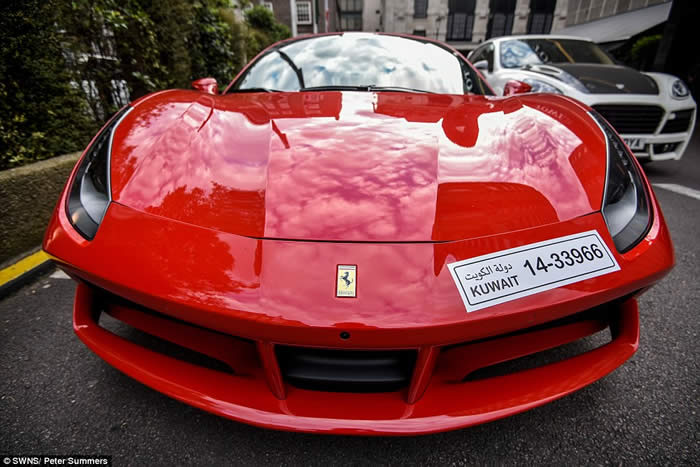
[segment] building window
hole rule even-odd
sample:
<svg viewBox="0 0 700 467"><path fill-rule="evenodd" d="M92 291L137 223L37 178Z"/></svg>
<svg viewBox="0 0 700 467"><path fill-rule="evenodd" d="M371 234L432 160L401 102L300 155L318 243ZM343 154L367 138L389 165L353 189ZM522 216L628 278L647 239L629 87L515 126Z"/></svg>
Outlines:
<svg viewBox="0 0 700 467"><path fill-rule="evenodd" d="M343 12L340 16L341 30L344 31L362 31L362 13L347 13Z"/></svg>
<svg viewBox="0 0 700 467"><path fill-rule="evenodd" d="M448 5L448 15L446 41L471 41L474 22L474 13L476 0L449 0Z"/></svg>
<svg viewBox="0 0 700 467"><path fill-rule="evenodd" d="M351 12L362 12L363 0L340 0L339 4L341 13L344 12L350 13Z"/></svg>
<svg viewBox="0 0 700 467"><path fill-rule="evenodd" d="M505 36L511 34L512 30L516 0L490 0L490 11L489 20L486 38Z"/></svg>
<svg viewBox="0 0 700 467"><path fill-rule="evenodd" d="M274 12L273 5L273 3L268 1L264 1L260 3L266 8L269 9L269 10Z"/></svg>
<svg viewBox="0 0 700 467"><path fill-rule="evenodd" d="M528 22L527 30L528 34L548 34L551 30L556 2L556 0L531 0L530 5L530 15Z"/></svg>
<svg viewBox="0 0 700 467"><path fill-rule="evenodd" d="M311 1L296 1L296 12L297 24L301 25L305 25L312 24L312 18Z"/></svg>
<svg viewBox="0 0 700 467"><path fill-rule="evenodd" d="M340 0L338 4L339 5L340 29L342 31L362 31L363 27L362 16L363 0Z"/></svg>
<svg viewBox="0 0 700 467"><path fill-rule="evenodd" d="M426 18L427 16L428 0L414 0L414 17L417 18Z"/></svg>
<svg viewBox="0 0 700 467"><path fill-rule="evenodd" d="M422 29L418 30L414 30L413 32L413 35L416 36L426 37L426 30Z"/></svg>

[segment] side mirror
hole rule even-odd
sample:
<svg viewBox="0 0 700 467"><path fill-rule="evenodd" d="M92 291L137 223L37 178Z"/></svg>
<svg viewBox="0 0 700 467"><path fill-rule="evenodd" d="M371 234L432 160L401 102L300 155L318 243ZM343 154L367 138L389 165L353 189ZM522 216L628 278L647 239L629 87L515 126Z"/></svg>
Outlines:
<svg viewBox="0 0 700 467"><path fill-rule="evenodd" d="M475 63L473 63L473 66L478 70L483 73L484 72L488 72L488 68L489 68L487 60L480 60Z"/></svg>
<svg viewBox="0 0 700 467"><path fill-rule="evenodd" d="M527 93L531 91L532 87L528 84L524 82L516 80L509 80L505 85L503 92L503 96L508 96Z"/></svg>
<svg viewBox="0 0 700 467"><path fill-rule="evenodd" d="M197 90L203 92L214 95L218 94L218 84L215 78L209 77L201 78L196 80L192 82L192 87Z"/></svg>

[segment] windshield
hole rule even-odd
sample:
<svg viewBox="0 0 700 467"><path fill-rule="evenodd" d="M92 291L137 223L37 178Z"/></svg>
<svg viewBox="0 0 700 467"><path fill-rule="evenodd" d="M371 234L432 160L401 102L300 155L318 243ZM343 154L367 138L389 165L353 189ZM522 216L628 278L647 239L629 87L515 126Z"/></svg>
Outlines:
<svg viewBox="0 0 700 467"><path fill-rule="evenodd" d="M594 43L586 41L573 39L522 39L518 40L508 40L501 43L500 50L501 66L505 68L520 68L529 65L548 63L589 63L610 65L615 63L608 55Z"/></svg>
<svg viewBox="0 0 700 467"><path fill-rule="evenodd" d="M347 33L342 35L319 36L282 44L257 59L236 82L232 87L233 92L246 90L297 91L313 88L356 88L367 90L386 88L390 89L452 94L491 94L490 90L462 58L437 44L402 37L359 33Z"/></svg>

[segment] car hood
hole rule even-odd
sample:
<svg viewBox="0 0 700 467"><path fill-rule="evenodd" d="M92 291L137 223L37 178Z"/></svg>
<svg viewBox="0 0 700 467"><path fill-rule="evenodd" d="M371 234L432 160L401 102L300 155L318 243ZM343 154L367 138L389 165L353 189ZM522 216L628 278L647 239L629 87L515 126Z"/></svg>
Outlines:
<svg viewBox="0 0 700 467"><path fill-rule="evenodd" d="M614 65L588 64L555 63L543 65L532 65L526 68L527 70L547 75L571 85L573 79L582 85L586 92L593 94L644 94L657 95L659 91L657 84L652 78L629 67Z"/></svg>
<svg viewBox="0 0 700 467"><path fill-rule="evenodd" d="M111 163L111 184L113 201L142 211L219 231L252 237L312 241L435 242L480 237L567 220L599 210L604 186L606 158L604 137L581 105L561 96L537 95L500 98L381 92L260 93L213 96L191 91L167 91L139 100L115 131Z"/></svg>

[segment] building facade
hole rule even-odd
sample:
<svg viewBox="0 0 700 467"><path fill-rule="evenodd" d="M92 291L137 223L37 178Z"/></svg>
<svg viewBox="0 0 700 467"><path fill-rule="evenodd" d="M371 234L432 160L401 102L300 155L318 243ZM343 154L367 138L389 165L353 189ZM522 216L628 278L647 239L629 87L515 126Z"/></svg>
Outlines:
<svg viewBox="0 0 700 467"><path fill-rule="evenodd" d="M449 43L459 50L472 51L480 42L493 37L518 34L542 34L555 33L569 26L590 22L598 19L671 1L667 0L272 0L259 2L271 8L280 22L287 24L295 35L329 31L377 31L410 34L429 37ZM326 18L329 24L326 30Z"/></svg>
<svg viewBox="0 0 700 467"><path fill-rule="evenodd" d="M260 4L266 7L272 11L277 21L288 26L293 35L311 34L328 31L335 31L340 30L337 23L338 17L337 11L338 7L337 2L340 0L254 0L256 4ZM360 4L359 8L362 12L362 2L367 0L355 0ZM327 5L328 9L328 15L325 14ZM328 27L326 30L326 23L328 23Z"/></svg>
<svg viewBox="0 0 700 467"><path fill-rule="evenodd" d="M514 34L538 33L545 34L566 27L568 0L383 0L384 12L384 31L396 32L426 36L448 42L460 50L469 50L475 48L477 44L488 38Z"/></svg>
<svg viewBox="0 0 700 467"><path fill-rule="evenodd" d="M671 0L569 0L568 12L566 25L571 26L589 22L626 12L640 9L664 3L671 3Z"/></svg>
<svg viewBox="0 0 700 467"><path fill-rule="evenodd" d="M421 35L449 42L461 49L471 49L486 38L509 34L531 33L545 33L566 26L568 0L266 0L257 2L272 10L277 20L290 27L293 35L297 35L328 31L346 31L389 32Z"/></svg>

